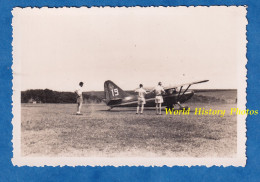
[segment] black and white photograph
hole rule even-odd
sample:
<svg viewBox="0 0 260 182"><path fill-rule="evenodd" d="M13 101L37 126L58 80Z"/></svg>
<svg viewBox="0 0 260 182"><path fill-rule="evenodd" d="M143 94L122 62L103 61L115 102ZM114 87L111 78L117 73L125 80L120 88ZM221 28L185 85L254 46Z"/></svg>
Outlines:
<svg viewBox="0 0 260 182"><path fill-rule="evenodd" d="M127 7L35 8L14 8L12 12L13 16L13 122L13 164L20 166L65 166L165 166L246 166L246 115L258 115L258 110L246 110L246 43L247 9L243 6L181 7Z"/></svg>

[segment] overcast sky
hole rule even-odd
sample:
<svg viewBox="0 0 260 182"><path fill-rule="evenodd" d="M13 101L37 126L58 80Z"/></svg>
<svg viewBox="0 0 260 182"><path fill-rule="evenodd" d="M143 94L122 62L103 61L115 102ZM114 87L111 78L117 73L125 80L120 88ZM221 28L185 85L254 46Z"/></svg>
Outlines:
<svg viewBox="0 0 260 182"><path fill-rule="evenodd" d="M146 87L155 86L160 80L165 86L205 79L210 79L208 83L197 85L191 88L207 88L218 89L237 88L238 64L245 54L245 47L246 9L242 7L189 7L167 8L161 7L159 8L83 8L49 9L45 8L39 9L17 9L13 10L14 42L14 61L21 62L21 71L15 69L14 73L21 76L21 89L51 89L61 91L74 91L80 81L86 82L84 90L103 90L104 81L111 79L123 89L130 90L135 88L142 82Z"/></svg>

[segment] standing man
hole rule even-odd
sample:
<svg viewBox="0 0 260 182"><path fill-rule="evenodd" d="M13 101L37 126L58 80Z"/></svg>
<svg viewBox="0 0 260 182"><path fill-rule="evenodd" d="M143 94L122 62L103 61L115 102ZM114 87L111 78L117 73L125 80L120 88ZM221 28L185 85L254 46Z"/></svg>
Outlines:
<svg viewBox="0 0 260 182"><path fill-rule="evenodd" d="M156 110L156 114L162 115L161 110L161 106L163 102L163 99L162 94L165 93L164 88L163 90L162 84L160 81L156 87L155 87L153 91L154 91L156 96L155 95Z"/></svg>
<svg viewBox="0 0 260 182"><path fill-rule="evenodd" d="M76 115L82 115L80 111L81 111L81 109L83 102L83 96L82 91L83 93L83 88L82 88L84 83L82 81L81 83L80 81L79 86L75 92L76 93L77 103L77 111Z"/></svg>
<svg viewBox="0 0 260 182"><path fill-rule="evenodd" d="M136 114L140 113L139 112L139 108L141 107L140 114L143 114L144 104L146 103L145 99L145 95L147 92L143 89L143 85L141 84L140 84L138 89L137 89L134 91L138 93L138 99L137 110Z"/></svg>

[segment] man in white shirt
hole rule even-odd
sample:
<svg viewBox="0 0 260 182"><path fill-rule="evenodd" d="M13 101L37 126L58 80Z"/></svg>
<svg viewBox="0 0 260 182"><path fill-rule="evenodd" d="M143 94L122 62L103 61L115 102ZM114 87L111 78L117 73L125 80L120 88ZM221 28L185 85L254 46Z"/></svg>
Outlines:
<svg viewBox="0 0 260 182"><path fill-rule="evenodd" d="M162 115L161 112L161 106L163 102L163 99L162 94L165 93L164 88L163 90L162 84L160 81L158 84L153 90L155 92L156 98L155 96L156 110L156 114Z"/></svg>
<svg viewBox="0 0 260 182"><path fill-rule="evenodd" d="M143 86L144 85L140 84L138 89L137 89L134 91L138 93L138 99L137 110L136 114L137 114L139 113L139 109L141 105L141 107L140 114L143 114L144 104L146 103L145 98L145 94L147 93L143 88Z"/></svg>
<svg viewBox="0 0 260 182"><path fill-rule="evenodd" d="M82 89L84 83L82 82L80 82L79 85L80 86L76 89L75 94L76 92L77 102L77 111L76 115L82 115L81 113L81 109L83 102L83 93L82 95L83 91L83 87Z"/></svg>

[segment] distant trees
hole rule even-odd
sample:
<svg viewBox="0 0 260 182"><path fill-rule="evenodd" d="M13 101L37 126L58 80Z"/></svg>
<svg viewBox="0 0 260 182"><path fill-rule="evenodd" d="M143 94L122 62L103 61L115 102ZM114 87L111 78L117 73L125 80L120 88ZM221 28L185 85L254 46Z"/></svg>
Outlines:
<svg viewBox="0 0 260 182"><path fill-rule="evenodd" d="M74 103L76 102L76 98L74 93L72 92L60 92L54 91L47 89L41 90L43 89L35 89L37 90L32 90L22 91L21 96L21 102L23 103L27 103L33 100L34 101L35 101L38 103Z"/></svg>
<svg viewBox="0 0 260 182"><path fill-rule="evenodd" d="M33 90L21 91L21 102L24 103L34 102L41 103L76 103L76 97L75 93L71 92L60 92L47 89L37 89ZM96 95L91 94L83 93L84 101L86 103L98 103L102 102L102 98L103 99L100 94Z"/></svg>

